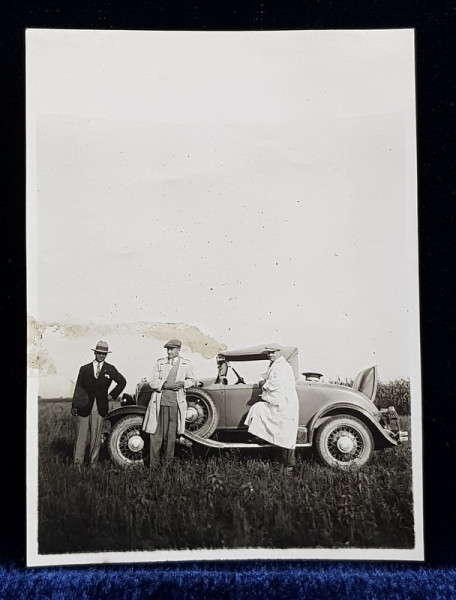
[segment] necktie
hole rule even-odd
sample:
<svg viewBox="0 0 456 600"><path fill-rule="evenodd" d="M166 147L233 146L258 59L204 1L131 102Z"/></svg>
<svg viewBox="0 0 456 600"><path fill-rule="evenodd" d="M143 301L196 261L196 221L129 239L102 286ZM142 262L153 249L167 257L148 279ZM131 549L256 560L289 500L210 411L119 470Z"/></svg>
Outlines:
<svg viewBox="0 0 456 600"><path fill-rule="evenodd" d="M98 363L97 365L96 378L98 379L101 369L101 363Z"/></svg>

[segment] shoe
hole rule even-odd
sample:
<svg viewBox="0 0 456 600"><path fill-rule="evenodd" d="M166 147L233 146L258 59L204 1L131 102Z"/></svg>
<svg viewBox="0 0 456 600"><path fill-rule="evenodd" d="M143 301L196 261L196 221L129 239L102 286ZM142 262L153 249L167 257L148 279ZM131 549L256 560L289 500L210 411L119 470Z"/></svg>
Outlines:
<svg viewBox="0 0 456 600"><path fill-rule="evenodd" d="M288 466L286 469L286 471L287 475L291 476L292 475L295 473L295 467L291 466Z"/></svg>
<svg viewBox="0 0 456 600"><path fill-rule="evenodd" d="M178 443L186 447L192 447L192 442L184 437L182 437L184 436L180 437L176 440L177 442Z"/></svg>

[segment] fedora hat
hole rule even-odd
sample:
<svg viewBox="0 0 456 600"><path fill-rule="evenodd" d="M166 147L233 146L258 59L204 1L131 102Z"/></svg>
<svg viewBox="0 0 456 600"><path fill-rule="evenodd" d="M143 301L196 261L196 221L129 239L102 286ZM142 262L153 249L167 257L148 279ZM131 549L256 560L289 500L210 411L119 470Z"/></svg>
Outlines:
<svg viewBox="0 0 456 600"><path fill-rule="evenodd" d="M106 353L111 353L111 351L109 351L109 347L107 342L105 341L99 341L96 346L95 349L92 349L94 352L108 354Z"/></svg>

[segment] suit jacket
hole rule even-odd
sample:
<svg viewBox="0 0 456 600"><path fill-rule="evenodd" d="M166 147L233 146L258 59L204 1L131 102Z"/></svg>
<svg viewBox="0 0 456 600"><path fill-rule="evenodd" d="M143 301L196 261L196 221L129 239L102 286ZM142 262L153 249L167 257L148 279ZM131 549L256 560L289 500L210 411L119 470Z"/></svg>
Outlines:
<svg viewBox="0 0 456 600"><path fill-rule="evenodd" d="M77 409L77 414L84 417L89 415L92 409L94 401L96 401L99 414L104 417L109 411L108 398L109 388L114 381L117 385L110 393L112 398L116 399L126 386L126 380L117 370L114 366L104 361L98 378L95 378L93 366L93 362L83 366L80 368L74 393L72 407Z"/></svg>
<svg viewBox="0 0 456 600"><path fill-rule="evenodd" d="M143 424L143 430L149 433L155 433L157 426L161 403L162 388L167 378L171 368L167 358L159 358L155 365L151 376L148 382L153 391L146 413ZM193 368L189 360L183 357L179 356L179 364L176 381L184 381L184 388L179 390L176 394L178 409L178 433L183 434L185 430L185 425L187 405L186 400L186 390L191 387L196 385L196 381L194 377Z"/></svg>

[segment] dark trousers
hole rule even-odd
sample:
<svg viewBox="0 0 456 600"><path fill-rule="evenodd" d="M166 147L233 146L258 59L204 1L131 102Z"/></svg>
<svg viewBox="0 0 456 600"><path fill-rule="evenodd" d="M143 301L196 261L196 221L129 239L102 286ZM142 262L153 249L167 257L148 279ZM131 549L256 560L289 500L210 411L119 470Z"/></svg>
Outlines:
<svg viewBox="0 0 456 600"><path fill-rule="evenodd" d="M178 419L178 405L169 407L167 406L161 406L158 418L157 428L154 434L150 434L150 464L152 465L158 461L162 455L164 460L169 460L173 458L177 433Z"/></svg>
<svg viewBox="0 0 456 600"><path fill-rule="evenodd" d="M295 449L281 448L280 449L280 457L282 464L288 467L295 467L296 465Z"/></svg>

